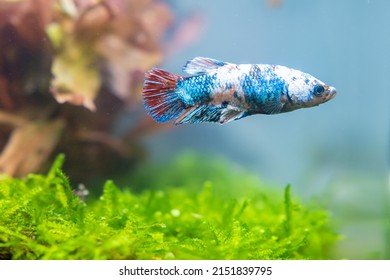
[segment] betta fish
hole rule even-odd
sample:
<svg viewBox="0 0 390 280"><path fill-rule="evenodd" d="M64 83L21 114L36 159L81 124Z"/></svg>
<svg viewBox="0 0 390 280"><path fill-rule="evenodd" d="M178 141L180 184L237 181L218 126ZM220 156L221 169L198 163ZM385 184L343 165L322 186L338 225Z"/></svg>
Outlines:
<svg viewBox="0 0 390 280"><path fill-rule="evenodd" d="M297 109L315 106L328 101L336 96L336 89L326 84L309 74L283 66L267 64L234 64L203 57L197 57L187 62L183 69L189 76L176 75L161 69L153 68L146 73L143 89L144 106L151 116L158 122L172 121L176 124L210 122L225 123L255 114L275 114L293 111Z"/></svg>

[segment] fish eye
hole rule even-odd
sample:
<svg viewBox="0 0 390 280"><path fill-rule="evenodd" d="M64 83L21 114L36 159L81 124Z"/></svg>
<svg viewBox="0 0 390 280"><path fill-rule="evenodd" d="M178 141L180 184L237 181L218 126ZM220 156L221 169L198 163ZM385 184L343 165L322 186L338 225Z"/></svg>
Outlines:
<svg viewBox="0 0 390 280"><path fill-rule="evenodd" d="M318 84L314 86L313 90L313 94L317 96L321 96L325 90L325 88L321 85Z"/></svg>

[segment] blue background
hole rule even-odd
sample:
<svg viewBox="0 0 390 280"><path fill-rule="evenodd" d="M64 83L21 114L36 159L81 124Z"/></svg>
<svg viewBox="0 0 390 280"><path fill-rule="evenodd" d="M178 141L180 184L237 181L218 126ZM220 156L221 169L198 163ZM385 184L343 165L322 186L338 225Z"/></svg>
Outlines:
<svg viewBox="0 0 390 280"><path fill-rule="evenodd" d="M284 0L278 8L271 8L266 1L245 0L239 1L200 1L178 0L170 2L180 19L184 19L196 10L205 20L200 38L184 50L168 58L162 67L177 74L183 74L181 69L187 60L197 56L204 56L235 63L266 63L283 65L304 71L337 88L338 94L335 99L318 107L277 115L256 115L221 126L216 124L182 125L144 139L154 162L164 162L185 151L194 151L200 154L214 155L226 158L238 168L247 170L258 175L261 179L283 188L287 183L291 183L295 194L306 199L318 197L325 201L340 232L346 236L339 244L335 257L358 259L359 258L390 258L390 236L386 223L390 223L388 204L389 111L390 51L390 0L352 0L348 1L326 0Z"/></svg>

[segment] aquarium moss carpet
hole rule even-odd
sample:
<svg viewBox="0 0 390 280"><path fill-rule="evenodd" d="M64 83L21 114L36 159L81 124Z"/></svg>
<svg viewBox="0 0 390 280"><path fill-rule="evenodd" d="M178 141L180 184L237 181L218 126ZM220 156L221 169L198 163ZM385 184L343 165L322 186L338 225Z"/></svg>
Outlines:
<svg viewBox="0 0 390 280"><path fill-rule="evenodd" d="M74 193L68 179L61 170L64 157L59 156L46 176L33 174L21 179L2 177L0 183L0 259L143 259L326 259L331 258L331 252L335 242L339 237L330 226L328 212L314 203L301 204L291 195L293 188L289 186L279 192L250 175L233 169L218 161L203 161L187 155L163 169L145 170L130 180L136 185L146 185L134 192L136 186L120 187L109 181L105 183L98 198L91 197L84 202Z"/></svg>

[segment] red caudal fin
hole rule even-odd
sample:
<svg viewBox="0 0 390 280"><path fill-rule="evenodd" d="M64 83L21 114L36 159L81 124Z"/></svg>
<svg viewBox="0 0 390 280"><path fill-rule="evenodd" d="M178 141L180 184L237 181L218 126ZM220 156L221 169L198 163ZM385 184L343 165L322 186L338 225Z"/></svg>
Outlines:
<svg viewBox="0 0 390 280"><path fill-rule="evenodd" d="M159 122L166 122L176 118L185 110L185 106L179 97L176 91L177 89L177 81L181 79L181 76L173 74L161 69L153 68L146 73L143 89L143 95L145 107L154 119Z"/></svg>

